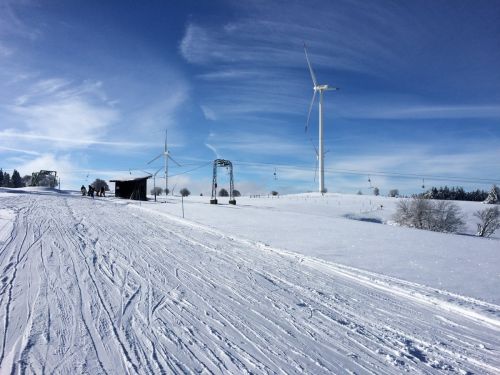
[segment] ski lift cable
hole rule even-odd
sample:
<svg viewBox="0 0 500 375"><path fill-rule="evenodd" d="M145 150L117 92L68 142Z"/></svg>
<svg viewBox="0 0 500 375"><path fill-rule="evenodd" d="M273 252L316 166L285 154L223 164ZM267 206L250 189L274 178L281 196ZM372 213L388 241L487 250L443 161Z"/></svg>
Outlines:
<svg viewBox="0 0 500 375"><path fill-rule="evenodd" d="M171 175L168 176L171 177L172 177L181 175L189 173L202 168L209 165L213 163L212 159L211 161L208 162L191 169L183 172Z"/></svg>
<svg viewBox="0 0 500 375"><path fill-rule="evenodd" d="M409 179L422 179L422 185L425 189L425 180L457 182L468 183L493 184L500 184L500 178L485 178L457 176L432 175L413 173L390 172L382 171L372 171L349 169L330 168L326 167L325 172L329 174L339 174L362 175L389 177ZM272 165L283 170L295 170L312 171L313 166L307 165L297 165L281 163L279 164L271 162L251 162L239 160L233 160L233 165L248 165L252 166L267 165ZM213 163L213 159L201 164L197 164L194 168L178 173L171 175L172 177L189 173ZM78 169L60 170L61 173L83 173L87 176L93 173L99 173L99 171L93 171ZM136 168L118 169L113 171L120 172L128 172L141 169L141 168ZM8 171L8 168L4 168L3 171Z"/></svg>
<svg viewBox="0 0 500 375"><path fill-rule="evenodd" d="M497 184L500 182L500 178L498 179L491 178L489 179L474 177L449 176L439 175L431 175L412 173L389 172L381 171L371 171L347 169L325 168L325 172L334 173L360 175L364 175L368 174L378 176L397 177L410 179L415 178L432 180L445 181L479 183ZM311 170L312 167L305 165L278 164L279 167L283 169L306 170ZM256 165L277 165L276 163L268 162L255 162L239 161L237 160L232 162L235 164L250 165L258 166Z"/></svg>

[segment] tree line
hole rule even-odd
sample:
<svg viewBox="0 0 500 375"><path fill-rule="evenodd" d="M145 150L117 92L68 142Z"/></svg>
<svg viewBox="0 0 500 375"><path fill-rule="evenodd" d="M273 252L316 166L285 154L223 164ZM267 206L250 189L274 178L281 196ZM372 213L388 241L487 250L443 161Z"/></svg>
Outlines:
<svg viewBox="0 0 500 375"><path fill-rule="evenodd" d="M451 187L446 186L438 188L433 187L427 191L418 195L424 198L429 199L446 200L469 201L484 201L487 197L489 193L483 190L476 189L475 191L467 192L461 187Z"/></svg>
<svg viewBox="0 0 500 375"><path fill-rule="evenodd" d="M24 187L29 184L31 180L31 176L25 175L27 176L22 177L18 171L14 169L12 176L7 172L4 172L1 168L0 171L0 187L4 187L15 188Z"/></svg>

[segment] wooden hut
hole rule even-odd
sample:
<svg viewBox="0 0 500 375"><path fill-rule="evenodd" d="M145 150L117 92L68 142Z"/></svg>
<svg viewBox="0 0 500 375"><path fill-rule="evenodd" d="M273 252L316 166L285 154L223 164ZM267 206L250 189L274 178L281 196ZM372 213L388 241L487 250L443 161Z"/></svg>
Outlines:
<svg viewBox="0 0 500 375"><path fill-rule="evenodd" d="M131 179L115 180L109 180L115 183L115 196L118 197L127 199L147 201L147 179L152 176L148 176L146 177L140 177Z"/></svg>

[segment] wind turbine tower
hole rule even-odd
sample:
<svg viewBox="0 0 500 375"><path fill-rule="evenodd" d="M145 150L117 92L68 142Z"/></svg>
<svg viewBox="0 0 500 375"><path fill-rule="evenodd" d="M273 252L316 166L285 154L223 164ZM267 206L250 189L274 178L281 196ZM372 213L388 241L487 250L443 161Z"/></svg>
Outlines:
<svg viewBox="0 0 500 375"><path fill-rule="evenodd" d="M307 133L307 130L311 113L316 97L317 92L319 92L319 148L317 154L318 159L319 177L319 193L325 193L324 178L324 161L323 140L323 93L326 91L334 91L339 89L336 87L331 87L325 84L321 85L318 84L308 56L307 51L305 44L304 45L304 49L307 62L313 83L313 91L314 89L312 100L310 104L309 109L305 130Z"/></svg>
<svg viewBox="0 0 500 375"><path fill-rule="evenodd" d="M167 142L167 129L165 129L165 137L164 152L161 153L149 162L146 164L150 164L158 159L163 156L164 158L164 166L165 186L165 195L167 195L168 189L168 159L172 160L173 162L179 166L182 166L172 158L168 149Z"/></svg>

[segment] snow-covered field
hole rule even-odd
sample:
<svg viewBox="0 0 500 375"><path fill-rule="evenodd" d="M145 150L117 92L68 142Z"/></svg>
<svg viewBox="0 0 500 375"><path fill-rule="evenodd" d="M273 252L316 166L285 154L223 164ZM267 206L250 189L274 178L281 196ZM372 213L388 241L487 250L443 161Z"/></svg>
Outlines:
<svg viewBox="0 0 500 375"><path fill-rule="evenodd" d="M270 198L239 198L237 206L208 204L208 197L189 197L184 200L185 220L179 198L169 198L167 203L132 202L110 198L91 198L40 190L11 191L2 189L0 195L0 373L122 374L127 373L396 373L500 373L500 235L490 239L428 232L358 220L389 221L394 210L395 199L368 196L310 195ZM459 203L468 217L482 205L475 203ZM473 222L466 232L473 233Z"/></svg>

